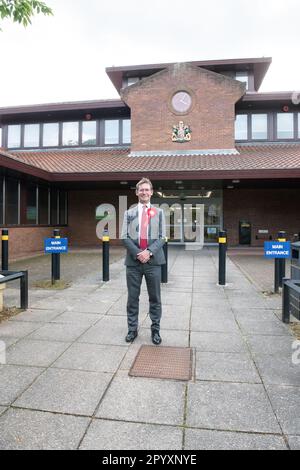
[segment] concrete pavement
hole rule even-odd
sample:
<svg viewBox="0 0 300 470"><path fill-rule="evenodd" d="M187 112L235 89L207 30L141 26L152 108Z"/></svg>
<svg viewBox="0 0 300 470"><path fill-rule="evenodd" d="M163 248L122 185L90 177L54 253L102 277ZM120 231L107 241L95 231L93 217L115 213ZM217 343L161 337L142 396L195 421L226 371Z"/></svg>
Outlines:
<svg viewBox="0 0 300 470"><path fill-rule="evenodd" d="M214 248L197 251L169 249L169 283L162 286L163 308L161 331L164 346L191 346L194 352L193 376L190 382L129 377L128 373L141 344L151 344L146 287L141 294L139 336L131 346L125 342L126 326L126 290L124 261L118 261L111 265L111 282L101 284L99 273L94 271L68 289L56 292L30 289L30 310L0 324L0 340L6 343L6 363L0 366L0 449L141 449L145 450L232 449L300 449L300 364L292 364L294 338L289 328L280 321L282 297L263 295L254 283L229 259L227 265L227 286L217 286L217 252ZM16 289L8 289L7 297L11 302L18 293Z"/></svg>

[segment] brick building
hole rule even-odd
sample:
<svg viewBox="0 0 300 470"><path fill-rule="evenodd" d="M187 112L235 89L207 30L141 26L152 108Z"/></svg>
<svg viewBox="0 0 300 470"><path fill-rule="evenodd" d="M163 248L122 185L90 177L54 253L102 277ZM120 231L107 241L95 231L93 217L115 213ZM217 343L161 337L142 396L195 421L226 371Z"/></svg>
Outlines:
<svg viewBox="0 0 300 470"><path fill-rule="evenodd" d="M117 244L119 220L122 216L119 196L128 197L121 204L132 205L136 199L133 189L137 181L144 176L150 177L154 185L153 203L168 206L167 223L171 243L190 244L199 241L194 235L199 228L204 244L216 243L218 229L227 228L229 244L259 246L266 240L276 237L278 230L286 230L290 238L300 231L299 191L300 185L300 111L298 96L292 92L262 93L258 91L271 62L271 58L255 58L106 68L107 73L120 95L121 99L0 108L0 124L2 131L0 198L0 225L10 228L11 254L16 255L43 249L43 237L50 236L53 227L61 227L73 246L94 246L98 244L101 225L96 228L103 215L110 212L111 223L116 222L116 240ZM110 205L105 213L98 208L104 204Z"/></svg>

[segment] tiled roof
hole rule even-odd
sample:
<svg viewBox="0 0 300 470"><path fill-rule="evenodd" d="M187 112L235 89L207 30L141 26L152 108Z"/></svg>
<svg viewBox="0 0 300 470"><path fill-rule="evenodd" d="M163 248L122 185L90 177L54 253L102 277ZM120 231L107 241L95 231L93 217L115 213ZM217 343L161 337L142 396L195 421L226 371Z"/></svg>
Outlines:
<svg viewBox="0 0 300 470"><path fill-rule="evenodd" d="M129 155L130 149L126 148L72 149L57 150L15 151L10 154L6 152L2 153L16 160L51 173L62 174L83 173L87 174L91 173L154 172L178 172L191 171L195 172L253 170L282 170L295 169L300 170L300 143L276 143L270 144L251 145L247 144L236 146L239 154L235 155L186 155L134 157Z"/></svg>

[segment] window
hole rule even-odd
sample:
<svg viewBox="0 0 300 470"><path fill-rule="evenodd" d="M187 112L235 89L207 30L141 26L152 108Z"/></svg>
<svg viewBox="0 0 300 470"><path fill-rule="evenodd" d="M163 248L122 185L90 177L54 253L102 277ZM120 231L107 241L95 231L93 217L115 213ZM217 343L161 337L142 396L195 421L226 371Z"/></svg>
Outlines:
<svg viewBox="0 0 300 470"><path fill-rule="evenodd" d="M0 178L0 224L2 225L4 224L3 215L4 215L3 212L3 178Z"/></svg>
<svg viewBox="0 0 300 470"><path fill-rule="evenodd" d="M58 146L59 144L59 124L57 123L45 123L43 126L43 146L45 147Z"/></svg>
<svg viewBox="0 0 300 470"><path fill-rule="evenodd" d="M105 123L105 145L119 144L119 120L106 120Z"/></svg>
<svg viewBox="0 0 300 470"><path fill-rule="evenodd" d="M10 148L17 148L21 146L21 125L9 125L8 128L8 140L7 147Z"/></svg>
<svg viewBox="0 0 300 470"><path fill-rule="evenodd" d="M293 139L294 137L294 117L293 113L278 113L277 116L277 138L280 139Z"/></svg>
<svg viewBox="0 0 300 470"><path fill-rule="evenodd" d="M63 124L63 146L77 146L79 143L79 123L77 122L66 122L64 123Z"/></svg>
<svg viewBox="0 0 300 470"><path fill-rule="evenodd" d="M17 225L19 222L19 184L18 180L7 178L6 181L5 200L6 198L5 217L5 223L8 225Z"/></svg>
<svg viewBox="0 0 300 470"><path fill-rule="evenodd" d="M248 89L249 84L249 80L248 73L246 72L236 72L236 80L237 80L243 83L246 83L246 89Z"/></svg>
<svg viewBox="0 0 300 470"><path fill-rule="evenodd" d="M61 190L59 192L59 224L62 225L66 225L67 223L67 194L65 191Z"/></svg>
<svg viewBox="0 0 300 470"><path fill-rule="evenodd" d="M82 145L96 145L96 121L91 121L87 122L83 122L82 125Z"/></svg>
<svg viewBox="0 0 300 470"><path fill-rule="evenodd" d="M39 131L40 127L39 124L27 124L29 125L24 125L24 147L39 147Z"/></svg>
<svg viewBox="0 0 300 470"><path fill-rule="evenodd" d="M134 84L138 82L139 81L139 77L128 77L127 82L127 86L133 85Z"/></svg>
<svg viewBox="0 0 300 470"><path fill-rule="evenodd" d="M122 143L127 144L131 143L131 120L129 119L124 119L122 122L123 128Z"/></svg>
<svg viewBox="0 0 300 470"><path fill-rule="evenodd" d="M235 139L238 140L247 140L248 138L248 116L247 114L243 114L241 115L236 115L235 124Z"/></svg>
<svg viewBox="0 0 300 470"><path fill-rule="evenodd" d="M40 186L39 188L38 195L39 205L38 203L39 209L39 216L38 218L39 224L44 225L48 225L49 223L48 210L49 212L49 192L47 187Z"/></svg>
<svg viewBox="0 0 300 470"><path fill-rule="evenodd" d="M268 115L266 114L252 114L252 139L257 140L263 139L267 139L268 137Z"/></svg>
<svg viewBox="0 0 300 470"><path fill-rule="evenodd" d="M51 208L51 219L50 221L51 225L58 225L58 190L53 188L51 188L50 194L51 194L50 198Z"/></svg>
<svg viewBox="0 0 300 470"><path fill-rule="evenodd" d="M20 208L21 216L21 224L26 224L35 225L37 222L37 202L36 185L21 183L21 210Z"/></svg>

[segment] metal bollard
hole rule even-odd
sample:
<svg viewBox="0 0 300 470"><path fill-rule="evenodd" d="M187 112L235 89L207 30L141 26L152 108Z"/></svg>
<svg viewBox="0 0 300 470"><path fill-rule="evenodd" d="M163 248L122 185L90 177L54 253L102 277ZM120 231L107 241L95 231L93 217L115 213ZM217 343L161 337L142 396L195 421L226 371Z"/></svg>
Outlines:
<svg viewBox="0 0 300 470"><path fill-rule="evenodd" d="M103 251L102 256L103 265L102 268L103 282L107 282L110 280L109 277L109 243L110 239L109 234L107 230L104 230L102 240Z"/></svg>
<svg viewBox="0 0 300 470"><path fill-rule="evenodd" d="M8 271L9 269L8 264L8 253L9 255L8 248L8 242L9 238L8 229L3 229L2 232L2 270L4 271Z"/></svg>
<svg viewBox="0 0 300 470"><path fill-rule="evenodd" d="M283 288L282 287L283 285L283 281L282 281L285 276L286 266L285 259L283 258L284 259L279 259L279 287ZM284 231L279 231L278 234L278 241L281 242L286 242L286 232Z"/></svg>
<svg viewBox="0 0 300 470"><path fill-rule="evenodd" d="M219 246L219 285L225 285L226 283L226 260L227 240L227 234L226 230L223 230L219 231L219 240L218 238Z"/></svg>
<svg viewBox="0 0 300 470"><path fill-rule="evenodd" d="M291 322L290 321L289 301L289 288L287 284L285 284L285 281L289 279L288 278L284 278L283 281L282 300L282 322L287 323Z"/></svg>
<svg viewBox="0 0 300 470"><path fill-rule="evenodd" d="M56 283L55 282L56 280L60 280L60 253L52 253L51 256L51 264L52 268L51 273L52 285ZM54 229L53 234L54 238L59 239L61 238L59 229Z"/></svg>
<svg viewBox="0 0 300 470"><path fill-rule="evenodd" d="M274 273L274 292L277 293L279 292L280 276L280 260L279 258L275 258L274 261L275 261L274 268L275 268Z"/></svg>
<svg viewBox="0 0 300 470"><path fill-rule="evenodd" d="M166 262L165 264L161 266L161 283L168 283L168 240L166 237L165 242L164 246L163 244L163 249L165 257Z"/></svg>

